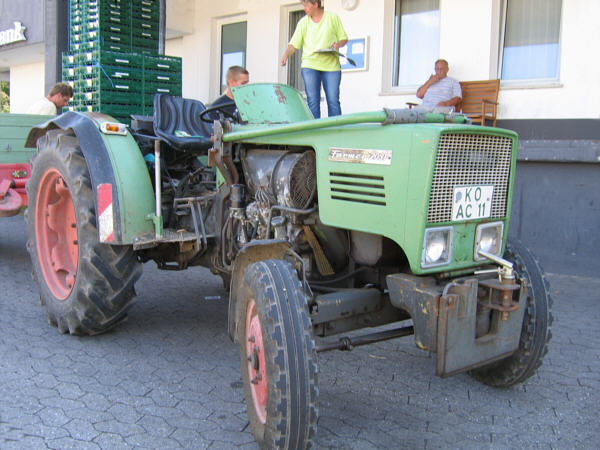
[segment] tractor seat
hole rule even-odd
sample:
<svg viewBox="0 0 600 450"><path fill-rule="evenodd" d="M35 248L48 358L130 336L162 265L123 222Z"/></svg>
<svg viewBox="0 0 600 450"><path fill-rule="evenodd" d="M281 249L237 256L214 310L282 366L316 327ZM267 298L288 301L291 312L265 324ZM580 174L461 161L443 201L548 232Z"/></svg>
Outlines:
<svg viewBox="0 0 600 450"><path fill-rule="evenodd" d="M196 154L205 154L212 145L211 139L212 125L199 119L200 115L206 108L204 104L197 100L187 99L167 94L155 94L154 99L154 108L153 127L155 135L162 141L177 150L189 152Z"/></svg>

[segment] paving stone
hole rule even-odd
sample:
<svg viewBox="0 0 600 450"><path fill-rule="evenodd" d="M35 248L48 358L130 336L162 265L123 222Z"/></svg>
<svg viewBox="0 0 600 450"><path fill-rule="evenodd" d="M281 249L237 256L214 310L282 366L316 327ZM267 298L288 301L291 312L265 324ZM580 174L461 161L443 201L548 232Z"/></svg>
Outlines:
<svg viewBox="0 0 600 450"><path fill-rule="evenodd" d="M155 436L150 435L146 433L138 434L125 438L125 441L129 444L141 448L154 448L163 450L174 449L179 449L183 448L177 440L168 438L169 437L158 438Z"/></svg>
<svg viewBox="0 0 600 450"><path fill-rule="evenodd" d="M117 434L125 438L125 437L145 432L144 428L136 424L123 422L118 419L112 419L114 420L101 421L95 424L94 423L94 428L99 431L104 433Z"/></svg>
<svg viewBox="0 0 600 450"><path fill-rule="evenodd" d="M74 419L69 422L62 427L67 430L72 438L76 440L81 441L92 442L99 433L94 427L92 423L85 420L79 419Z"/></svg>
<svg viewBox="0 0 600 450"><path fill-rule="evenodd" d="M135 408L127 405L121 404L115 404L110 407L107 411L109 413L117 420L124 423L133 424L139 421L143 414L139 413Z"/></svg>
<svg viewBox="0 0 600 450"><path fill-rule="evenodd" d="M144 265L144 272L136 287L139 299L129 314L129 320L107 334L88 338L61 335L47 323L45 309L40 306L25 245L23 217L0 218L0 374L0 449L90 448L113 449L153 448L218 449L257 449L248 425L239 366L238 348L227 336L227 298L220 279L201 267L182 272L160 271L151 264ZM465 374L442 380L435 376L435 355L416 348L411 337L358 348L351 352L331 352L319 354L319 424L314 447L320 449L545 449L597 449L600 441L600 305L598 301L600 279L549 274L555 302L553 338L548 355L538 373L523 384L509 389L497 389L480 384ZM220 295L221 300L204 300L204 296Z"/></svg>
<svg viewBox="0 0 600 450"><path fill-rule="evenodd" d="M204 439L202 433L191 429L179 428L169 436L174 440L178 442L183 448L190 449L206 449L211 448L212 442Z"/></svg>
<svg viewBox="0 0 600 450"><path fill-rule="evenodd" d="M65 438L56 439L50 440L46 444L49 448L59 450L65 449L76 450L99 450L101 449L97 443L79 440L65 437Z"/></svg>
<svg viewBox="0 0 600 450"><path fill-rule="evenodd" d="M128 449L133 448L133 446L125 442L124 437L119 434L112 433L106 432L102 432L92 441L95 443L102 449L117 449L124 450Z"/></svg>
<svg viewBox="0 0 600 450"><path fill-rule="evenodd" d="M156 436L168 436L174 432L175 428L169 425L163 418L159 417L152 416L146 415L139 420L136 424L141 426L145 429L148 434Z"/></svg>
<svg viewBox="0 0 600 450"><path fill-rule="evenodd" d="M33 450L42 449L47 449L46 439L41 437L31 436L25 436L17 441L9 440L2 440L2 450L18 450L29 449Z"/></svg>

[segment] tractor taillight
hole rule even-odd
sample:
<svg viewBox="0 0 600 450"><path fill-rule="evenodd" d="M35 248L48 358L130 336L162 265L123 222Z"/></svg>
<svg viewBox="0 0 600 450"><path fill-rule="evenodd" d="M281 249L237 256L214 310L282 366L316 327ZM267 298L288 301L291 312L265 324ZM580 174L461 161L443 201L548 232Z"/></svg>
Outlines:
<svg viewBox="0 0 600 450"><path fill-rule="evenodd" d="M125 136L127 133L127 129L126 125L120 123L108 122L103 122L100 127L101 131L106 134L114 134L121 135Z"/></svg>

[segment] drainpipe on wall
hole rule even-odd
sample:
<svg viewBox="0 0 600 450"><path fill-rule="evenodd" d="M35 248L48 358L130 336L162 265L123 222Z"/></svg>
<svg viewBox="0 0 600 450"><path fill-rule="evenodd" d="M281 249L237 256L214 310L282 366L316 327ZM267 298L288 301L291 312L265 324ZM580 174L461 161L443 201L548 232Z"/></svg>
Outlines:
<svg viewBox="0 0 600 450"><path fill-rule="evenodd" d="M48 93L54 84L62 80L62 52L68 51L69 25L69 4L68 0L45 0L44 5L45 18L44 25L45 61L44 96Z"/></svg>

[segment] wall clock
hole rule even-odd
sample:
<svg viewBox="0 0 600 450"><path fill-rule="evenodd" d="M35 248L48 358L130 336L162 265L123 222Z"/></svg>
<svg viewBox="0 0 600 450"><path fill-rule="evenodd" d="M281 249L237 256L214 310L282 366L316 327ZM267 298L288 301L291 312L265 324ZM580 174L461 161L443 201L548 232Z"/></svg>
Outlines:
<svg viewBox="0 0 600 450"><path fill-rule="evenodd" d="M342 0L342 7L346 10L352 10L356 8L358 6L359 0Z"/></svg>

